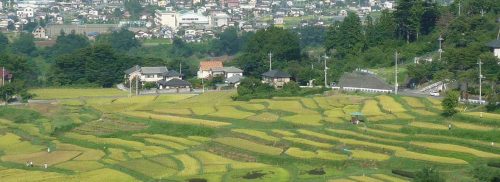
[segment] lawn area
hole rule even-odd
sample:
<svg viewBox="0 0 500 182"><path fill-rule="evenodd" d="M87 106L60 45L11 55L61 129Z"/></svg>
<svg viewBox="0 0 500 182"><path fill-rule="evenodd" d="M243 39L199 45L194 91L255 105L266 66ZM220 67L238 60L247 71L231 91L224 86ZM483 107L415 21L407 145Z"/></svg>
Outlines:
<svg viewBox="0 0 500 182"><path fill-rule="evenodd" d="M89 97L99 97L120 96L127 96L129 92L125 92L114 88L104 88L90 89L92 88L86 89L77 89L56 88L52 89L35 89L28 91L36 95L33 99L66 99L70 98Z"/></svg>

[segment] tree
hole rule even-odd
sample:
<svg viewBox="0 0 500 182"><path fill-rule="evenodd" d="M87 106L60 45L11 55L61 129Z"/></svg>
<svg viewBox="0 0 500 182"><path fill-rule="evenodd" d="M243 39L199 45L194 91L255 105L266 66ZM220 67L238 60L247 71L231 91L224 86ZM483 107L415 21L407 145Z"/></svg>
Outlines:
<svg viewBox="0 0 500 182"><path fill-rule="evenodd" d="M33 94L28 93L28 92L23 82L21 81L14 81L16 82L8 83L7 83L1 87L0 88L0 97L3 101L8 102L9 102L10 99L16 96L17 96L21 97L21 101L25 102L33 97Z"/></svg>
<svg viewBox="0 0 500 182"><path fill-rule="evenodd" d="M360 20L358 16L354 13L350 12L344 20L340 25L338 29L338 33L335 39L337 41L335 46L338 54L342 59L348 55L355 55L361 52L364 46L364 36L362 32L362 28Z"/></svg>
<svg viewBox="0 0 500 182"><path fill-rule="evenodd" d="M26 55L31 55L36 49L34 42L34 38L32 34L30 33L21 33L19 37L11 44L11 48L13 52L17 53L28 54Z"/></svg>
<svg viewBox="0 0 500 182"><path fill-rule="evenodd" d="M6 35L0 32L0 53L5 51L9 43L9 41L7 37L8 36L4 36Z"/></svg>
<svg viewBox="0 0 500 182"><path fill-rule="evenodd" d="M219 39L214 40L212 46L216 54L216 55L220 55L225 54L232 55L236 53L240 50L241 44L240 40L238 36L237 29L233 27L231 27L226 29L219 35Z"/></svg>
<svg viewBox="0 0 500 182"><path fill-rule="evenodd" d="M446 93L444 100L443 98L442 104L444 111L443 115L444 114L446 116L451 116L458 112L456 109L459 103L459 93L455 91L449 91L447 92Z"/></svg>
<svg viewBox="0 0 500 182"><path fill-rule="evenodd" d="M441 177L438 170L434 168L429 168L425 167L420 171L416 173L416 176L414 180L416 182L445 182L445 179Z"/></svg>
<svg viewBox="0 0 500 182"><path fill-rule="evenodd" d="M96 41L98 42L98 43L111 45L115 50L122 51L127 51L131 49L132 48L140 47L140 42L135 38L135 34L125 28L123 28L117 31L114 31L110 34L103 34L98 36Z"/></svg>
<svg viewBox="0 0 500 182"><path fill-rule="evenodd" d="M142 13L143 8L141 4L138 0L125 0L124 2L124 6L125 8L130 14L133 20L134 19L138 19L140 15L141 11Z"/></svg>
<svg viewBox="0 0 500 182"><path fill-rule="evenodd" d="M63 54L67 54L79 49L84 48L90 45L89 41L87 37L83 35L77 35L74 31L67 35L63 33L57 37L55 45L47 49L48 55L50 57L54 57Z"/></svg>
<svg viewBox="0 0 500 182"><path fill-rule="evenodd" d="M27 59L26 57L14 54L4 53L0 53L0 66L3 66L7 70L13 74L13 79L16 80L20 81L24 81L23 85L31 86L35 84L37 80L38 75L38 70L36 66L33 62Z"/></svg>

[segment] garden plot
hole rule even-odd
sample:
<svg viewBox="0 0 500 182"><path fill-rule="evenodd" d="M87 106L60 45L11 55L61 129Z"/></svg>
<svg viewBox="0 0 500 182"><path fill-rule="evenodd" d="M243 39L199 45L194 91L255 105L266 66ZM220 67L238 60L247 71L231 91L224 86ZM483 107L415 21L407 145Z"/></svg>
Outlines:
<svg viewBox="0 0 500 182"><path fill-rule="evenodd" d="M267 112L263 112L265 113L256 114L258 115L251 116L247 118L246 119L254 121L263 122L276 122L279 118L279 116L275 114Z"/></svg>
<svg viewBox="0 0 500 182"><path fill-rule="evenodd" d="M122 114L130 116L142 118L147 118L152 119L179 124L198 125L210 127L220 127L224 126L231 125L231 123L223 122L208 120L191 118L175 116L154 114L145 112L127 112Z"/></svg>
<svg viewBox="0 0 500 182"><path fill-rule="evenodd" d="M231 106L217 106L217 112L209 114L207 115L212 116L225 118L242 119L255 115L251 112L241 111Z"/></svg>
<svg viewBox="0 0 500 182"><path fill-rule="evenodd" d="M295 115L283 117L281 119L288 122L299 125L314 126L321 126L322 124L320 122L322 118L321 115L317 114L311 115L302 114L298 114L296 115Z"/></svg>
<svg viewBox="0 0 500 182"><path fill-rule="evenodd" d="M375 97L379 100L379 101L382 106L383 109L392 113L406 112L406 109L399 103L391 97L386 95L383 95Z"/></svg>
<svg viewBox="0 0 500 182"><path fill-rule="evenodd" d="M261 144L251 141L238 138L227 137L223 137L221 138L217 138L213 140L215 141L222 144L237 148L254 152L259 153L270 155L279 155L282 151L282 149Z"/></svg>
<svg viewBox="0 0 500 182"><path fill-rule="evenodd" d="M441 143L420 142L410 142L410 144L421 147L434 149L438 150L442 150L455 152L466 153L485 158L500 158L500 155L482 151L471 148L458 145Z"/></svg>
<svg viewBox="0 0 500 182"><path fill-rule="evenodd" d="M383 115L386 114L382 112L379 107L377 101L373 100L366 100L363 107L361 111L364 115L369 116L374 116Z"/></svg>
<svg viewBox="0 0 500 182"><path fill-rule="evenodd" d="M234 129L230 131L243 134L254 137L270 142L278 142L280 139L276 137L268 135L267 133L261 131L246 129Z"/></svg>
<svg viewBox="0 0 500 182"><path fill-rule="evenodd" d="M296 100L288 101L283 101L269 100L267 101L269 104L268 109L275 110L283 111L288 112L292 112L300 114L319 114L316 111L304 108L300 102Z"/></svg>

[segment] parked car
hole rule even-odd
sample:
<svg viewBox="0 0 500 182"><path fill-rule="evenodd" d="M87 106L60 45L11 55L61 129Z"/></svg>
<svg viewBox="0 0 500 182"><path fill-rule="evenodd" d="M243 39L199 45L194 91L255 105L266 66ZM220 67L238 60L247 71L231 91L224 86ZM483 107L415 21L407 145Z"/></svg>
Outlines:
<svg viewBox="0 0 500 182"><path fill-rule="evenodd" d="M433 96L440 96L440 93L438 92L430 92L430 95Z"/></svg>

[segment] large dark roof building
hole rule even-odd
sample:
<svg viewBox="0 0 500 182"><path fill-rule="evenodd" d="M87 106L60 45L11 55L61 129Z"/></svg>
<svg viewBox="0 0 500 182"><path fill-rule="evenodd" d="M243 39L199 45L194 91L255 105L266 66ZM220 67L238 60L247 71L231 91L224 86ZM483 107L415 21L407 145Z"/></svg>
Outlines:
<svg viewBox="0 0 500 182"><path fill-rule="evenodd" d="M350 91L357 91L355 90L370 92L392 92L393 88L388 84L384 81L373 74L362 72L361 72L355 71L357 72L348 73L344 73L340 79L337 88Z"/></svg>
<svg viewBox="0 0 500 182"><path fill-rule="evenodd" d="M290 78L291 76L287 73L280 70L270 70L270 71L264 73L261 75L265 77L278 78Z"/></svg>

